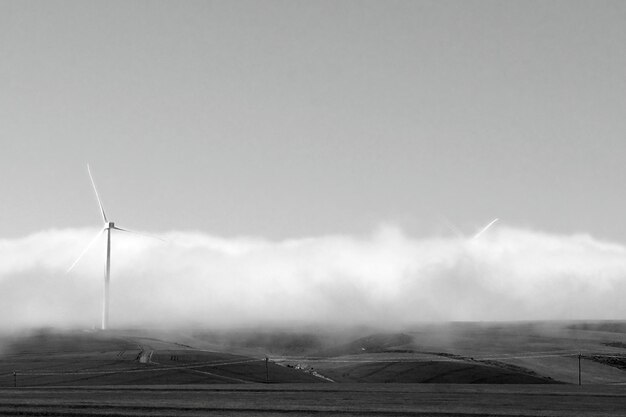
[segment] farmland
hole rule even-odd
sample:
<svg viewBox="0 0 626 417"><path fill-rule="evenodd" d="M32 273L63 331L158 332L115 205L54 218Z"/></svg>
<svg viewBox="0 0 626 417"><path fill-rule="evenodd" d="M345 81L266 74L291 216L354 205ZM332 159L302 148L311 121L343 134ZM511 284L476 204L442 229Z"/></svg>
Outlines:
<svg viewBox="0 0 626 417"><path fill-rule="evenodd" d="M273 382L318 382L319 379L309 374L267 362L263 359L198 349L149 337L135 336L131 338L120 332L96 333L46 333L19 339L0 360L0 386L13 386L108 385L135 385L241 383L266 382L270 374Z"/></svg>
<svg viewBox="0 0 626 417"><path fill-rule="evenodd" d="M311 329L221 330L184 329L175 331L149 330L83 331L49 329L2 337L0 360L0 415L135 415L139 416L202 415L218 412L222 415L420 415L613 416L622 415L626 405L626 325L618 322L575 323L563 322L538 323L468 323L424 324L400 331L352 329L348 331Z"/></svg>
<svg viewBox="0 0 626 417"><path fill-rule="evenodd" d="M475 385L419 384L243 384L229 385L114 387L87 388L83 387L0 389L0 415L39 415L56 416L60 415L119 416L202 416L212 414L229 416L326 415L357 416L361 415L426 416L466 416L470 415L515 416L622 416L626 405L626 394L622 387L583 387L564 385Z"/></svg>

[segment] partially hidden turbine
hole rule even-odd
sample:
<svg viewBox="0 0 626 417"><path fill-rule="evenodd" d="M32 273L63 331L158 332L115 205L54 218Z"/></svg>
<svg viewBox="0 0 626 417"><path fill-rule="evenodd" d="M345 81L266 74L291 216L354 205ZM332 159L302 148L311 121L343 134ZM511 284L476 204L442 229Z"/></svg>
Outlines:
<svg viewBox="0 0 626 417"><path fill-rule="evenodd" d="M104 224L102 229L97 234L85 248L79 256L68 269L67 272L71 271L104 231L107 233L107 241L106 262L104 280L103 307L102 314L102 330L106 330L108 328L109 316L109 291L110 275L111 253L111 230L115 230L143 235L143 234L115 226L114 222L108 220L96 187L89 165L87 166L88 171L92 186L96 196L99 206ZM157 237L149 236L160 240L164 240Z"/></svg>
<svg viewBox="0 0 626 417"><path fill-rule="evenodd" d="M465 239L466 237L460 229L449 220L449 219L442 215L439 215L440 218L449 229L459 236L459 238ZM481 235L491 228L491 226L499 220L499 218L495 218L471 237L470 240L474 240L478 239Z"/></svg>

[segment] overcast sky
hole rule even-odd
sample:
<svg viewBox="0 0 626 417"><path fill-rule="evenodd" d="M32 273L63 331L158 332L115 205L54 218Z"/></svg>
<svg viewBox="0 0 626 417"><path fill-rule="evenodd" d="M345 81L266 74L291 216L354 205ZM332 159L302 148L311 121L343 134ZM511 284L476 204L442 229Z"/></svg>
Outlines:
<svg viewBox="0 0 626 417"><path fill-rule="evenodd" d="M335 233L368 233L382 222L396 224L414 235L441 230L440 214L469 232L497 216L512 225L565 234L584 232L603 239L626 242L625 154L626 148L626 3L619 1L224 1L0 1L0 237L18 237L44 229L98 225L99 216L85 168L89 161L110 217L121 225L149 231L197 230L224 236L254 235L275 239Z"/></svg>
<svg viewBox="0 0 626 417"><path fill-rule="evenodd" d="M109 217L119 226L165 236L167 243L119 233L114 238L112 258L112 324L200 322L227 325L280 321L394 324L424 320L470 320L624 318L626 278L626 139L626 2L620 1L187 1L0 1L0 328L69 323L99 325L104 240L98 241L69 275L65 272L102 224L86 168L89 162ZM476 230L496 217L502 219L479 239L469 239ZM467 238L461 239L448 229L456 228Z"/></svg>

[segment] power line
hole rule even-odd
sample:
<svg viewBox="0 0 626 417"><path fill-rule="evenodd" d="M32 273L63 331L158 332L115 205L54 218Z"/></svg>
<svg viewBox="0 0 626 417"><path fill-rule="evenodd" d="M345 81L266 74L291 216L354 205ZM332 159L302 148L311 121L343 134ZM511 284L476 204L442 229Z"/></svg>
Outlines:
<svg viewBox="0 0 626 417"><path fill-rule="evenodd" d="M207 367L223 366L255 362L261 362L267 360L264 358L262 359L256 359L222 362L213 362L199 363L188 365L171 365L173 366L159 364L155 362L152 362L161 366L159 366L141 369L129 369L105 371L62 371L58 372L52 371L35 372L29 371L16 371L19 375L30 376L46 376L69 375L100 375L117 374L130 373L153 372L181 369L193 369Z"/></svg>

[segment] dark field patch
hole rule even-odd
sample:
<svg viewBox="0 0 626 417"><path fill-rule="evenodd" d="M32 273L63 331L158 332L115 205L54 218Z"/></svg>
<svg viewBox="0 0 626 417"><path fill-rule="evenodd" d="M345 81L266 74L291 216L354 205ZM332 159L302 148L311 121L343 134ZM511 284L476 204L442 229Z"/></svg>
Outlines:
<svg viewBox="0 0 626 417"><path fill-rule="evenodd" d="M626 333L626 322L618 321L601 321L599 322L588 322L571 324L568 328L574 330L597 331L609 332L616 333Z"/></svg>
<svg viewBox="0 0 626 417"><path fill-rule="evenodd" d="M239 385L136 387L118 388L112 387L33 389L0 389L0 415L144 416L162 417L167 416L310 416L334 415L339 416L490 416L613 417L622 416L626 405L626 394L622 387L582 387L563 385L505 385L389 384L248 384Z"/></svg>
<svg viewBox="0 0 626 417"><path fill-rule="evenodd" d="M328 357L368 353L393 352L410 352L413 350L408 348L414 339L410 336L403 333L395 333L389 334L382 333L375 334L360 338L348 343L318 352L316 356Z"/></svg>
<svg viewBox="0 0 626 417"><path fill-rule="evenodd" d="M623 370L626 370L626 355L584 355L583 358L586 359Z"/></svg>
<svg viewBox="0 0 626 417"><path fill-rule="evenodd" d="M438 361L418 362L399 361L395 362L379 363L375 362L350 365L320 371L326 376L338 382L383 383L433 383L488 384L543 384L553 382L548 379L519 370L502 366L460 361L436 362Z"/></svg>

